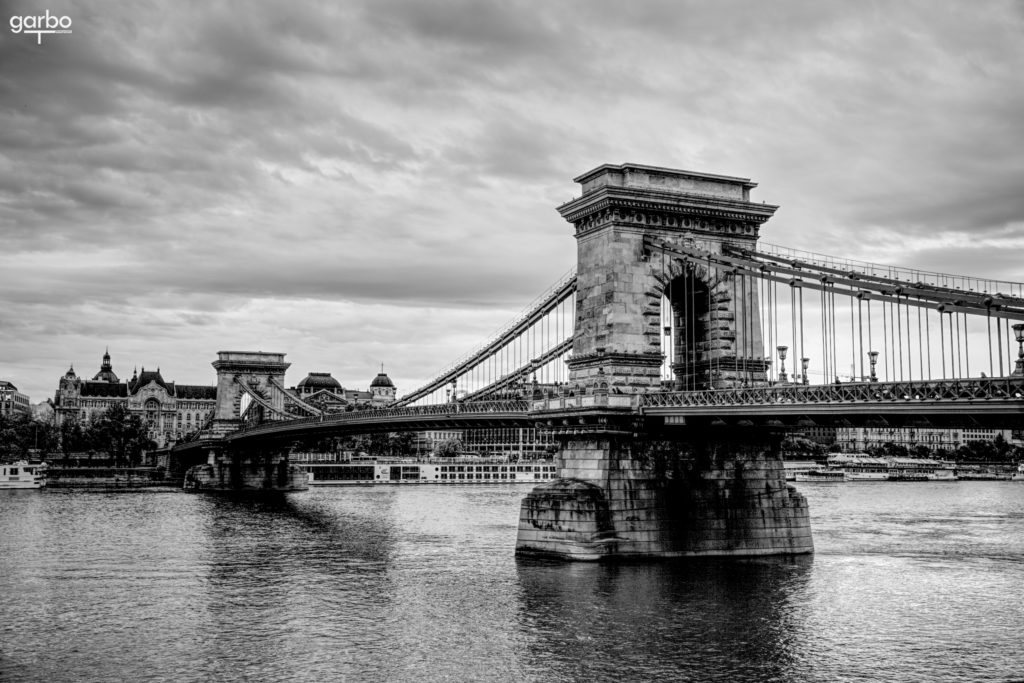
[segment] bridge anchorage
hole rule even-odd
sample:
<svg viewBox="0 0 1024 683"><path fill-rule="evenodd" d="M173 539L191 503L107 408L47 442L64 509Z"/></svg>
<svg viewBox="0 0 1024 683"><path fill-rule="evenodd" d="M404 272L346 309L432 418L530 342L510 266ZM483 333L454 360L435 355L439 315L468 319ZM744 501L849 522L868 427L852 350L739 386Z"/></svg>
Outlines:
<svg viewBox="0 0 1024 683"><path fill-rule="evenodd" d="M761 226L778 207L749 201L755 184L748 179L628 164L604 165L574 179L582 185L582 195L557 209L574 227L578 247L576 324L566 390L532 404L538 426L552 431L560 441L560 480L534 488L522 505L516 553L584 560L630 557L798 554L814 551L805 498L786 484L778 448L782 433L772 428L737 430L679 427L641 413L641 398L664 388L661 373L668 339L672 358L670 386L715 388L767 385L768 364L762 356L758 292L751 282L697 260L668 256L650 247L652 239L668 248L699 249L716 254L728 248L754 249ZM662 327L670 317L670 338Z"/></svg>

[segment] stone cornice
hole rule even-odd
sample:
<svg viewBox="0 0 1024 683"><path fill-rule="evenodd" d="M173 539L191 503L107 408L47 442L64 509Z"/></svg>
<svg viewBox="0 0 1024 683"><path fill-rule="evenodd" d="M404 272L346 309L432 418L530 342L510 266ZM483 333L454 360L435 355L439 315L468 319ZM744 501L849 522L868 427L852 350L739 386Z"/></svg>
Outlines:
<svg viewBox="0 0 1024 683"><path fill-rule="evenodd" d="M656 367L662 365L664 358L661 353L636 353L606 352L602 351L592 353L572 355L566 362L569 368L589 367L613 364L619 366Z"/></svg>
<svg viewBox="0 0 1024 683"><path fill-rule="evenodd" d="M270 364L261 362L250 362L240 363L236 361L215 361L212 364L215 369L219 371L223 369L228 373L233 372L237 374L248 375L271 375L284 374L288 367L290 367L290 363L274 363Z"/></svg>
<svg viewBox="0 0 1024 683"><path fill-rule="evenodd" d="M601 188L559 208L560 214L575 225L577 238L610 225L669 231L757 239L760 225L772 216L778 206L692 195L683 195L676 193L653 193L646 191L640 193L630 188ZM674 201L652 200L651 194L663 195Z"/></svg>
<svg viewBox="0 0 1024 683"><path fill-rule="evenodd" d="M647 188L618 187L606 186L589 192L556 208L568 222L575 222L592 213L608 208L631 208L639 210L680 214L705 213L744 220L763 222L772 216L779 206L719 197L706 194L665 191Z"/></svg>

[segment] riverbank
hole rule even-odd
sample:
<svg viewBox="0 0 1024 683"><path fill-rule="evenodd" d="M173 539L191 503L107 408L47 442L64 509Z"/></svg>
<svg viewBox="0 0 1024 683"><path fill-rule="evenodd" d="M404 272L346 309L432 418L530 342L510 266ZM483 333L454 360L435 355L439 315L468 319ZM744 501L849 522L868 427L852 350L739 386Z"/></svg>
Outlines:
<svg viewBox="0 0 1024 683"><path fill-rule="evenodd" d="M47 480L45 485L49 488L69 488L92 489L133 489L159 487L172 488L181 488L182 482L165 476L164 468L144 467L131 468L95 467L50 467L46 471Z"/></svg>

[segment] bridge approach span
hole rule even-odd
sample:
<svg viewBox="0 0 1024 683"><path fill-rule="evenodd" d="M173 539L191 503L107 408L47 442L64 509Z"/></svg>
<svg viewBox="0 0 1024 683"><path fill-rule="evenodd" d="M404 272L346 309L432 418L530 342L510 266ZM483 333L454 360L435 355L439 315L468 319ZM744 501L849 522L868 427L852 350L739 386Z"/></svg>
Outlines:
<svg viewBox="0 0 1024 683"><path fill-rule="evenodd" d="M529 412L530 404L524 400L502 400L498 401L483 401L357 411L319 417L270 422L242 429L224 438L224 442L234 447L261 442L317 438L377 432L414 431L434 429L458 429L504 427L532 427L535 423Z"/></svg>

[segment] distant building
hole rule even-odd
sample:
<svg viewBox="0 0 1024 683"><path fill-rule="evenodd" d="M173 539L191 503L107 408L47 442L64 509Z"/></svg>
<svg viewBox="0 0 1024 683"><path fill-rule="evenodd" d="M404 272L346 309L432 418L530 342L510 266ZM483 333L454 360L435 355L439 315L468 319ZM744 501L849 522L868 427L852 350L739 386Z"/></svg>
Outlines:
<svg viewBox="0 0 1024 683"><path fill-rule="evenodd" d="M159 370L135 372L130 380L122 383L113 371L109 353L105 352L99 372L90 381L78 377L72 366L60 380L53 403L55 423L59 426L65 422L76 420L84 424L114 405L123 403L131 412L140 416L149 427L149 435L161 448L172 444L188 434L201 428L214 413L216 401L216 386L186 385L165 381Z"/></svg>
<svg viewBox="0 0 1024 683"><path fill-rule="evenodd" d="M0 415L8 416L12 416L16 414L22 414L31 415L32 410L28 396L18 391L16 386L12 383L4 380L0 380Z"/></svg>
<svg viewBox="0 0 1024 683"><path fill-rule="evenodd" d="M989 429L951 429L908 427L853 427L836 429L836 442L846 452L862 452L874 447L879 447L886 443L903 446L911 450L918 446L924 446L932 451L941 450L954 451L961 446L973 441L993 441L999 434L1010 443L1013 437L1011 430Z"/></svg>
<svg viewBox="0 0 1024 683"><path fill-rule="evenodd" d="M382 371L371 381L369 391L344 388L338 380L332 377L330 373L320 372L311 372L294 387L290 391L300 400L328 413L343 412L358 409L385 407L395 401L397 390L391 379ZM289 407L290 412L301 413L301 408Z"/></svg>

